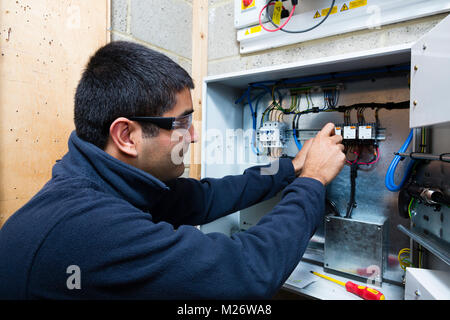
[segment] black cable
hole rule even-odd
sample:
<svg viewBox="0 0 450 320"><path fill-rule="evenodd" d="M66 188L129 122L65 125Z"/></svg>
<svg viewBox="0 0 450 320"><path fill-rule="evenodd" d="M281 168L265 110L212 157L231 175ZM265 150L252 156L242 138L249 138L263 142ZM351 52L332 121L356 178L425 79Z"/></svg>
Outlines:
<svg viewBox="0 0 450 320"><path fill-rule="evenodd" d="M354 207L356 207L355 195L356 187L356 180L358 167L357 160L351 165L350 177L351 179L351 185L350 202L348 203L347 210L345 218L351 218L351 215Z"/></svg>
<svg viewBox="0 0 450 320"><path fill-rule="evenodd" d="M283 29L284 28L278 29L280 30L287 33L303 33L308 32L316 28L322 24L328 17L330 15L335 3L335 0L332 0L332 3L330 9L325 17L317 24L307 29L301 30L295 30L295 31ZM271 18L268 11L269 7L269 5L273 0L269 0L267 4L266 11L266 15L271 24L275 27L278 28L279 26L274 23Z"/></svg>
<svg viewBox="0 0 450 320"><path fill-rule="evenodd" d="M296 119L299 115L300 114L296 113L293 118L292 123L292 128L294 129L298 129L298 120L296 123Z"/></svg>
<svg viewBox="0 0 450 320"><path fill-rule="evenodd" d="M338 209L336 205L333 201L328 198L326 198L326 209L327 213L329 212L334 214L334 216L336 216L340 217L340 214Z"/></svg>
<svg viewBox="0 0 450 320"><path fill-rule="evenodd" d="M410 107L410 101L404 101L402 102L394 103L396 102L379 103L360 103L347 106L345 105L339 106L333 109L333 110L343 112L347 109L357 109L361 107L363 107L375 109L381 109L381 108L389 110L396 109L409 109Z"/></svg>
<svg viewBox="0 0 450 320"><path fill-rule="evenodd" d="M450 162L450 161L443 159L444 156L446 156L450 155L450 153L443 153L439 155L439 160L445 162Z"/></svg>

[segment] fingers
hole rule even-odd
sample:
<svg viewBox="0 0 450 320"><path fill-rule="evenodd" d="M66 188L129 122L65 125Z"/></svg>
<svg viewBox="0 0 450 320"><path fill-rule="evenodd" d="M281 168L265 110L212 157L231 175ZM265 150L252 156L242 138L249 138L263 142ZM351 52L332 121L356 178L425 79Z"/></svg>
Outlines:
<svg viewBox="0 0 450 320"><path fill-rule="evenodd" d="M335 125L332 123L327 123L321 130L317 135L328 137L336 135L335 134Z"/></svg>
<svg viewBox="0 0 450 320"><path fill-rule="evenodd" d="M308 150L309 148L312 144L314 140L314 138L310 138L312 139L307 140L303 145L302 149L304 149Z"/></svg>
<svg viewBox="0 0 450 320"><path fill-rule="evenodd" d="M334 135L329 138L333 141L331 142L333 142L337 144L339 144L343 141L343 137L340 135Z"/></svg>

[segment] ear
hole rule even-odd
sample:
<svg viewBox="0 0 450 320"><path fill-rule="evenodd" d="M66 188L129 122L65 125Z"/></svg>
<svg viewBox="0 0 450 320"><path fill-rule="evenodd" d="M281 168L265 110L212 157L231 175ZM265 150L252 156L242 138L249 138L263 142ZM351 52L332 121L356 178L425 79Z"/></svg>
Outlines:
<svg viewBox="0 0 450 320"><path fill-rule="evenodd" d="M119 152L127 156L136 158L138 154L138 150L137 150L141 135L140 128L133 122L126 118L120 117L115 120L111 125L109 131L110 137L116 148Z"/></svg>

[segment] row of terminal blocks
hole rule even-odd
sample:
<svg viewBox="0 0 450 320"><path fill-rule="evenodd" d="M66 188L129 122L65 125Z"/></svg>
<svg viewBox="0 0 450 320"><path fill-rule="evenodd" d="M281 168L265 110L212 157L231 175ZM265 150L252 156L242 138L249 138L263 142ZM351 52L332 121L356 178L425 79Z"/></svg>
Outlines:
<svg viewBox="0 0 450 320"><path fill-rule="evenodd" d="M377 125L374 123L365 123L363 124L339 124L335 125L335 133L342 136L344 140L361 140L365 141L370 140L376 140L377 136Z"/></svg>
<svg viewBox="0 0 450 320"><path fill-rule="evenodd" d="M288 138L288 134L287 132L288 128L287 123L270 121L271 122L265 122L261 128L257 131L257 139L263 147L274 148L284 148ZM335 133L343 137L344 142L353 142L357 141L366 142L372 142L377 139L377 127L376 123L366 123L360 124L335 124Z"/></svg>

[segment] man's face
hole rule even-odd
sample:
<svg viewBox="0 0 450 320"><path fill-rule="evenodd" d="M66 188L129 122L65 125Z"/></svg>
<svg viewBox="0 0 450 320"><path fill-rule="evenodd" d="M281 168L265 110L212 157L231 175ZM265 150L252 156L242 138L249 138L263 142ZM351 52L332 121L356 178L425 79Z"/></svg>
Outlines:
<svg viewBox="0 0 450 320"><path fill-rule="evenodd" d="M183 161L183 157L189 148L189 144L197 141L197 137L192 125L188 130L179 129L171 130L159 129L159 136L147 138L143 136L138 143L137 148L138 154L135 165L139 168L151 174L162 181L167 181L181 176L184 172L185 167ZM162 117L179 117L185 115L193 110L191 94L189 89L186 88L176 94L176 104L171 110L163 114Z"/></svg>

